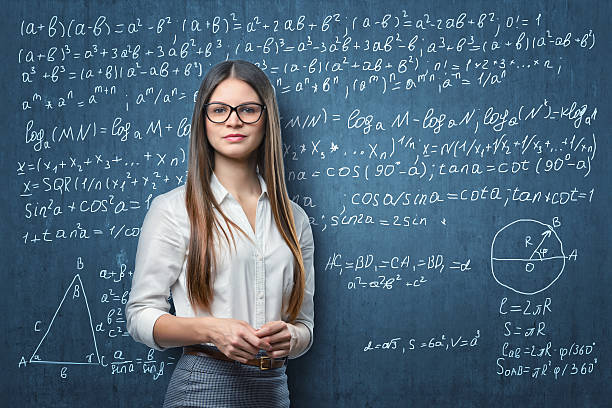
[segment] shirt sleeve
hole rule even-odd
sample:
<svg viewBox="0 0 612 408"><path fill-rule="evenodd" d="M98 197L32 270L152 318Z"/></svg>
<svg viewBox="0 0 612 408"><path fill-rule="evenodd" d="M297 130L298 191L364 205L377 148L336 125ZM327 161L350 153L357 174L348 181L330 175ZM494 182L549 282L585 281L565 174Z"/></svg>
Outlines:
<svg viewBox="0 0 612 408"><path fill-rule="evenodd" d="M138 243L131 289L128 301L125 308L127 329L130 335L137 341L157 350L166 350L155 342L153 334L153 328L156 321L160 316L168 313L170 306L168 300L170 293L170 288L178 278L183 264L186 248L184 240L167 199L159 195L152 202L143 222Z"/></svg>
<svg viewBox="0 0 612 408"><path fill-rule="evenodd" d="M295 322L294 321L296 330L290 330L292 337L298 347L290 353L289 358L297 358L304 354L309 350L313 343L314 323L314 298L315 283L314 260L314 242L312 230L309 221L308 217L304 210L299 207L299 210L302 214L302 219L301 232L299 240L302 253L305 270L305 290L302 305L299 313Z"/></svg>

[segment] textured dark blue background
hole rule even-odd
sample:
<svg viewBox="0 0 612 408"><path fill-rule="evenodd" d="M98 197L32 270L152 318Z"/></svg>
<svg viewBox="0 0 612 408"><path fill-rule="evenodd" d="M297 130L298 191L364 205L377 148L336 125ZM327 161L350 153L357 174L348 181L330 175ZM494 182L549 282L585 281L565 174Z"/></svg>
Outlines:
<svg viewBox="0 0 612 408"><path fill-rule="evenodd" d="M421 87L410 93L365 93L345 99L343 93L278 93L281 116L289 118L321 106L344 116L342 121L313 129L283 129L284 139L294 144L322 138L326 148L331 140L344 146L367 147L366 139L377 142L375 131L366 136L341 125L356 107L390 124L397 113L407 110L423 114L428 106L458 117L474 107L536 105L546 97L554 106L567 105L574 100L598 108L598 117L591 127L600 145L588 179L577 173L510 179L511 175L486 174L481 178L437 178L425 185L411 178L402 185L380 178L360 187L364 179L320 177L315 183L289 181L290 195L310 195L318 207L304 209L320 223L315 227L316 310L315 343L307 355L291 362L288 371L292 405L299 407L452 407L528 406L565 407L608 406L611 396L609 385L612 378L610 276L610 130L609 75L610 54L609 19L612 12L609 1L567 2L559 1L501 2L478 1L268 2L88 2L4 2L1 12L2 48L2 130L0 164L3 178L2 277L2 406L78 407L82 406L135 407L160 406L173 366L156 380L145 374L112 375L108 366L70 366L68 379L61 379L59 365L32 364L19 368L22 356L28 360L42 337L32 330L34 322L52 315L76 271L75 260L81 256L88 266L81 274L95 323L107 317L98 299L108 290L96 272L112 262L133 264L137 239L73 241L33 246L23 244L22 232L41 228L40 220L25 221L22 179L16 176L17 161L34 161L39 155L24 143L24 124L35 117L37 126L47 128L94 121L108 125L119 115L143 130L151 119L190 118L193 108L192 94L178 103L131 108L129 115L107 104L79 109L48 111L39 116L19 110L22 100L32 94L20 81L26 64L16 64L19 48L46 50L45 37L22 38L18 35L21 21L47 21L53 15L92 22L101 14L114 22L148 18L227 15L235 10L242 22L255 15L283 20L303 14L318 21L335 12L379 19L385 11L401 14L403 8L415 19L426 13L443 18L494 12L499 16L525 15L532 19L539 13L555 33L590 28L598 35L596 49L587 53L575 47L547 51L553 60L569 60L559 80L542 70L515 76L492 88L458 87L440 94L432 87ZM418 231L360 226L322 232L321 219L339 213L338 193L364 192L457 190L495 184L545 190L596 189L593 203L558 207L509 203L506 208L484 200L475 203L453 202L405 211L405 215L427 216L432 226ZM496 374L496 361L504 341L504 319L497 312L503 296L511 303L541 303L549 296L552 300L552 314L531 320L547 322L547 339L559 347L568 342L596 342L597 365L593 374L558 378L504 377ZM568 261L558 282L545 291L531 297L520 296L495 283L490 270L490 246L496 232L512 220L530 218L550 224L556 215L563 223L558 232L567 253L578 247L578 260ZM399 288L388 292L366 289L354 293L346 289L347 280L324 268L333 253L343 253L343 262L369 252L383 259L406 254L418 259L433 254L444 254L448 269L453 260L471 259L469 276L449 271L418 289ZM401 337L406 348L410 337L423 341L441 334L469 337L480 329L479 347L450 351L362 352L370 339L375 343ZM47 160L92 153L114 154L124 147L116 138L94 146L75 143L43 154ZM116 341L97 334L99 350L109 361L117 349L131 356L146 356L147 348L127 337ZM307 154L295 162L285 158L286 171L315 170L331 165L365 165L359 156L335 163ZM176 154L177 146L187 149L187 138L149 138L134 148ZM196 91L202 78L178 76L174 83L160 78L160 86ZM60 350L72 336L84 335L78 328L65 325L62 334L48 338L48 346ZM569 129L533 121L516 133L552 133ZM385 218L404 209L361 207L365 211ZM315 56L325 62L326 54L291 55L291 62L306 64ZM120 82L122 92L143 91L138 79ZM93 214L88 221L95 225L115 223L111 215ZM134 42L149 42L154 49L160 39L152 33L143 33ZM350 56L374 61L379 56L353 49ZM288 41L305 40L306 33L284 33ZM76 48L85 49L87 39L65 39ZM145 210L132 213L132 225L140 226ZM185 174L186 164L167 169L172 176ZM432 137L432 133L419 129L405 133L415 137ZM176 351L155 354L158 361L179 356ZM352 32L355 41L365 41L372 33ZM462 32L443 31L447 39L457 41ZM267 57L257 50L248 59L256 63ZM66 85L74 90L89 82L75 80ZM146 198L148 191L139 185L132 189ZM199 42L217 41L204 31ZM76 192L66 202L91 196ZM219 37L233 39L240 34L230 32ZM311 75L321 82L329 73ZM103 36L95 41L102 47L107 39ZM120 177L126 172L121 168L112 174ZM143 77L148 86L156 82L149 77ZM443 131L435 143L450 134ZM172 188L162 184L158 193ZM251 38L263 42L264 34ZM438 222L445 217L449 227Z"/></svg>

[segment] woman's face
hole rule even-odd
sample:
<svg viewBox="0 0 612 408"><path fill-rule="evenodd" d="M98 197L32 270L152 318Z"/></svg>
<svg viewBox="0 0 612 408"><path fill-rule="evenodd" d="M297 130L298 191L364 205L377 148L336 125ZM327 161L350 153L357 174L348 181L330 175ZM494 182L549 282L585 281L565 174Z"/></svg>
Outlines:
<svg viewBox="0 0 612 408"><path fill-rule="evenodd" d="M205 127L208 141L215 151L215 156L223 156L235 160L246 161L251 157L262 142L265 130L266 116L265 110L257 122L250 124L243 123L234 110L224 123L213 123L205 114ZM241 104L252 102L263 104L255 90L246 82L236 78L227 78L219 83L211 95L208 103L219 102L235 107ZM229 135L240 135L245 136L229 138Z"/></svg>

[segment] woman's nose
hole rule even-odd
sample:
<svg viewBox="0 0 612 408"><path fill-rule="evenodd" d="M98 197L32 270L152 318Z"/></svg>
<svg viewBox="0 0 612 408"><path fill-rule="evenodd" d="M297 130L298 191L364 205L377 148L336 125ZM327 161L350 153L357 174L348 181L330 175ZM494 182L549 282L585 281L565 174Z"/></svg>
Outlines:
<svg viewBox="0 0 612 408"><path fill-rule="evenodd" d="M242 122L238 116L237 112L235 110L231 112L226 122L226 124L231 126L242 125Z"/></svg>

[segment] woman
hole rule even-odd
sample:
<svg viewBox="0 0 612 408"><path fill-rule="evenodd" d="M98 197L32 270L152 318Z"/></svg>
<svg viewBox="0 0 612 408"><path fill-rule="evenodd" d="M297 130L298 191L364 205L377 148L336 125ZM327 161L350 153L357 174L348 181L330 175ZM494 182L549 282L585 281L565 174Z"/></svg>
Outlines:
<svg viewBox="0 0 612 408"><path fill-rule="evenodd" d="M300 356L309 349L313 341L314 243L308 217L302 208L288 198L284 176L279 115L275 93L265 74L257 66L245 61L226 61L214 66L205 77L200 87L192 119L187 184L154 198L144 220L139 240L131 292L126 308L127 329L134 339L160 351L170 347L185 346L170 381L164 403L164 407L187 406L289 406L289 399L285 371L286 359ZM177 315L168 314L170 291Z"/></svg>

